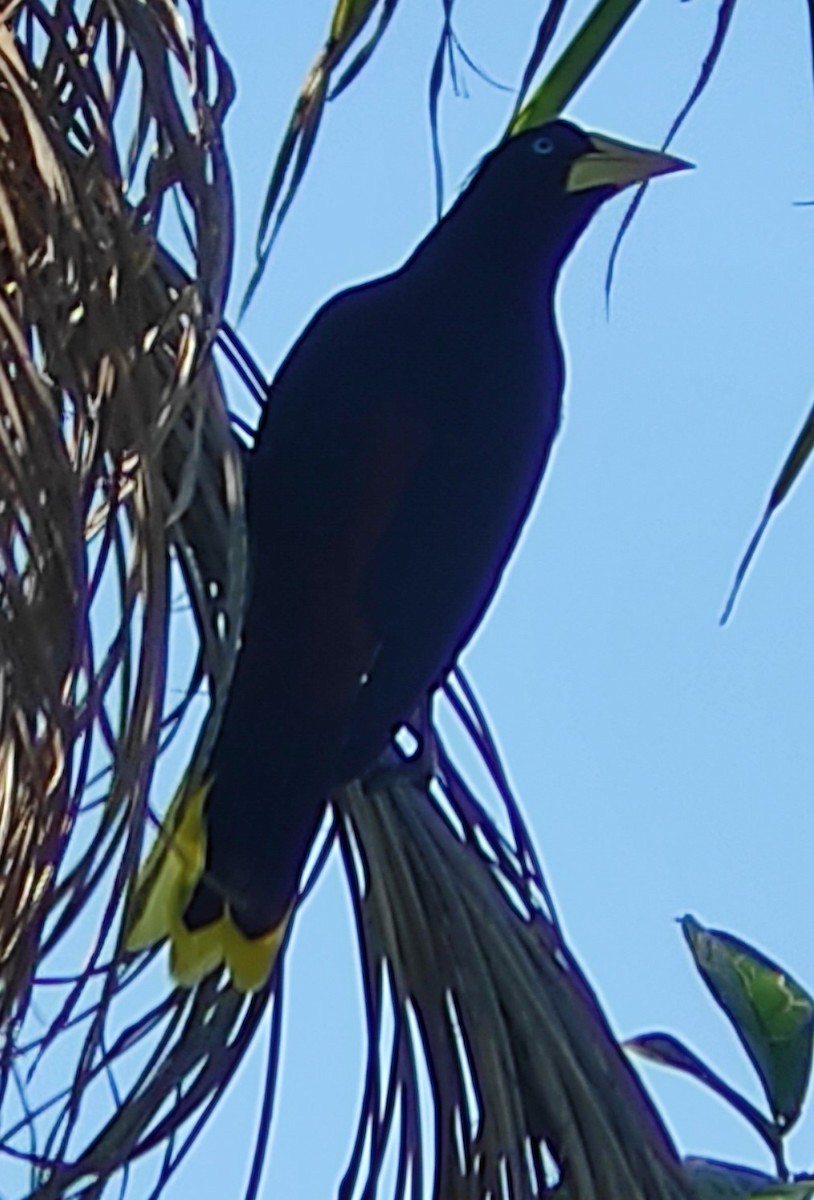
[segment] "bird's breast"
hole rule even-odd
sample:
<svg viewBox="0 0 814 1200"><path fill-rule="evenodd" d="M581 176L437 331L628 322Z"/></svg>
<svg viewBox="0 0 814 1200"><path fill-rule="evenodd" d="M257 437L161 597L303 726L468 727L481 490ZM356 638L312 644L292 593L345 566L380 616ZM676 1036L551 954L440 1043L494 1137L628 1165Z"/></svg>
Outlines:
<svg viewBox="0 0 814 1200"><path fill-rule="evenodd" d="M434 411L431 416L439 427L439 441L444 445L450 469L504 473L517 482L528 471L535 472L555 436L560 419L563 378L562 357L558 341L544 329L528 329L510 325L498 340L478 335L479 324L458 323L446 335L446 359L454 364L425 385Z"/></svg>

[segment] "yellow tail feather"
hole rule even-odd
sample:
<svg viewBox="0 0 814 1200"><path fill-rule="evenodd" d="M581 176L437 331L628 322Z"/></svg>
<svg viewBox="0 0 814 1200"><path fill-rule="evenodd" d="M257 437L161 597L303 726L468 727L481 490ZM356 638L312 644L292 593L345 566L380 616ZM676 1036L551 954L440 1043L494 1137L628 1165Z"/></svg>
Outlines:
<svg viewBox="0 0 814 1200"><path fill-rule="evenodd" d="M260 937L248 939L235 925L225 905L221 916L209 925L190 932L183 919L184 909L204 870L206 849L203 807L210 784L206 782L191 791L182 785L172 802L155 844L140 870L125 945L128 950L135 952L170 939L170 971L176 982L190 988L222 963L229 971L233 986L242 993L257 990L268 980L284 937L291 910L276 927Z"/></svg>

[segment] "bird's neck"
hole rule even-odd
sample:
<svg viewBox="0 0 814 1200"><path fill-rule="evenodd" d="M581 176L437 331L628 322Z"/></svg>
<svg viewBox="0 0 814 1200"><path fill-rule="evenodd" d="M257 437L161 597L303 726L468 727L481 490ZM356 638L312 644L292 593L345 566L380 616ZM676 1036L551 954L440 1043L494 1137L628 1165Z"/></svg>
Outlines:
<svg viewBox="0 0 814 1200"><path fill-rule="evenodd" d="M481 205L461 204L455 206L420 247L411 260L411 270L421 274L431 283L442 280L459 302L486 303L491 301L501 308L530 304L537 308L544 299L552 301L557 279L566 251L560 251L557 239L550 238L540 222L546 219L538 213L487 213Z"/></svg>

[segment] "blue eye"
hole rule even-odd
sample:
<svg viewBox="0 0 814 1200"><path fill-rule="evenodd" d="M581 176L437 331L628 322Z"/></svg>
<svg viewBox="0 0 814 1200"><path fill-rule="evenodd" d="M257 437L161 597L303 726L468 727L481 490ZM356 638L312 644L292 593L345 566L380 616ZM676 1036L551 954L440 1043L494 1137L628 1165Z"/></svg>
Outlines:
<svg viewBox="0 0 814 1200"><path fill-rule="evenodd" d="M548 155L552 153L554 149L553 141L548 137L542 136L533 141L532 148L535 154Z"/></svg>

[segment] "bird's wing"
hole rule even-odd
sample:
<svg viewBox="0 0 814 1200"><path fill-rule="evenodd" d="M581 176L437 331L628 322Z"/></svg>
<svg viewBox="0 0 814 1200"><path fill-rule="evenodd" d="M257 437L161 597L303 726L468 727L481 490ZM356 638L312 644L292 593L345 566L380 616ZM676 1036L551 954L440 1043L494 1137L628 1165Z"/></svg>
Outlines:
<svg viewBox="0 0 814 1200"><path fill-rule="evenodd" d="M285 363L272 390L268 419L248 473L248 522L253 534L253 579L246 628L246 646L260 642L269 654L265 676L293 709L309 717L309 737L316 737L317 727L341 709L343 720L351 698L370 671L378 653L382 627L365 603L380 544L387 542L392 525L430 452L431 429L420 397L392 380L398 369L384 348L389 341L381 329L383 283L345 293L321 311Z"/></svg>
<svg viewBox="0 0 814 1200"><path fill-rule="evenodd" d="M521 330L520 347L502 356L492 349L493 322L473 337L473 323L401 275L343 294L319 313L284 364L272 393L268 422L249 476L249 522L257 535L255 592L246 629L250 641L258 621L279 647L263 678L286 679L287 715L302 713L310 762L318 745L335 757L338 735L342 743L339 783L360 773L383 748L393 727L407 718L427 690L442 681L491 599L543 472L559 417L561 362L553 334L544 354L535 353L534 331ZM434 320L429 323L424 308L433 300ZM297 745L293 730L286 731L286 745Z"/></svg>

